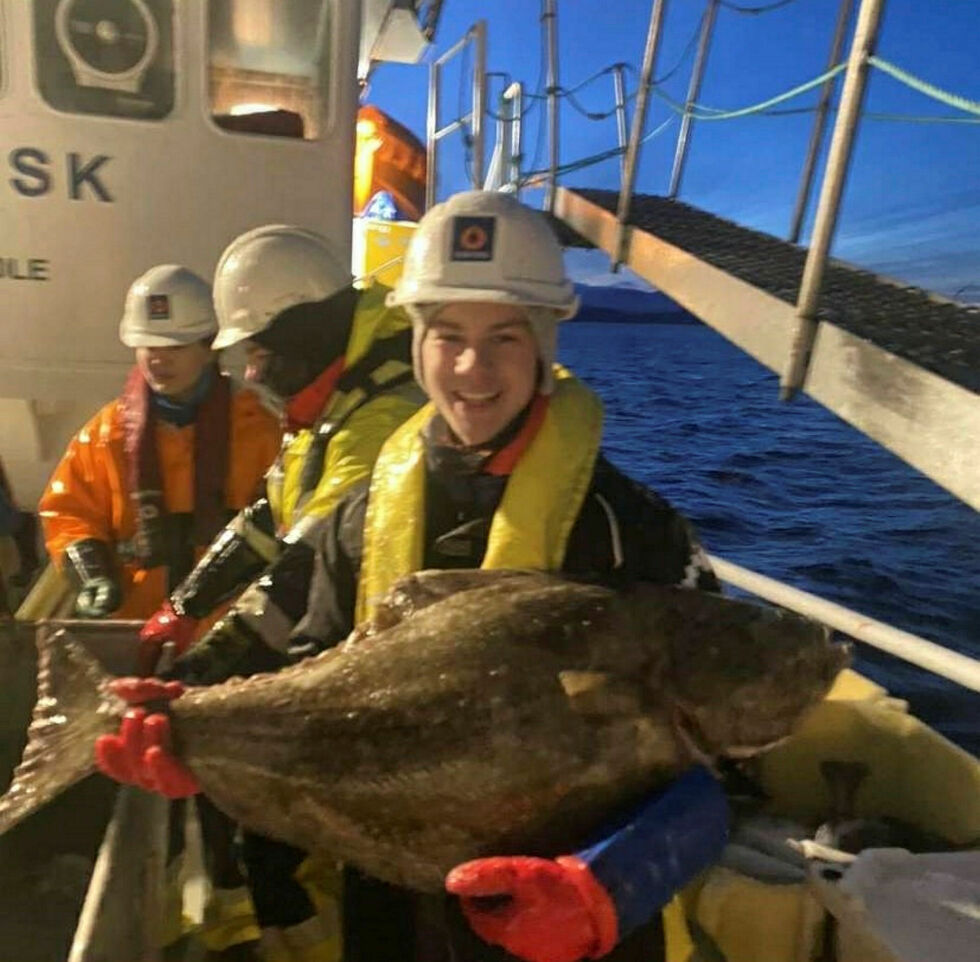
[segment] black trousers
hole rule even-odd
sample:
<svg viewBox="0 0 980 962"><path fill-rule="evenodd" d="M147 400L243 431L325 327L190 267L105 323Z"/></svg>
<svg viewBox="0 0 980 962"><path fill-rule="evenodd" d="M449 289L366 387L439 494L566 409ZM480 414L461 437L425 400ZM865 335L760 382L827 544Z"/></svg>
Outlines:
<svg viewBox="0 0 980 962"><path fill-rule="evenodd" d="M405 949L414 945L414 962L518 962L515 957L498 947L487 944L473 932L462 913L457 899L447 896L418 894L363 875L349 868L345 873L344 910L344 962L405 962L411 957ZM664 938L660 914L624 939L604 958L610 962L664 962Z"/></svg>
<svg viewBox="0 0 980 962"><path fill-rule="evenodd" d="M481 940L469 927L455 898L439 895L424 895L386 883L347 867L344 874L343 913L344 962L468 962L515 962L514 956ZM246 832L243 837L243 856L259 923L263 927L296 925L313 916L315 909L304 888L294 879L294 873L306 857L306 853L283 843ZM661 918L658 914L651 922L630 934L605 957L610 962L663 962L664 946Z"/></svg>

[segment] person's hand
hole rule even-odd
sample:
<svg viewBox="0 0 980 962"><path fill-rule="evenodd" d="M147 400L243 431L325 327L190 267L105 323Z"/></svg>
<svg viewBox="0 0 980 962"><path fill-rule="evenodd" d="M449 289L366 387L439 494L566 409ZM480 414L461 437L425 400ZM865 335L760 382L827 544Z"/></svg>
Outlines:
<svg viewBox="0 0 980 962"><path fill-rule="evenodd" d="M199 621L190 616L176 612L168 599L145 623L140 632L139 650L137 658L138 670L142 675L154 674L165 643L172 642L175 646L177 657L191 645Z"/></svg>
<svg viewBox="0 0 980 962"><path fill-rule="evenodd" d="M120 587L113 577L106 575L97 575L84 580L77 595L75 605L75 613L82 618L98 619L106 617L118 608L122 601Z"/></svg>
<svg viewBox="0 0 980 962"><path fill-rule="evenodd" d="M450 871L445 883L447 891L460 897L462 910L473 931L481 938L528 962L576 962L582 958L596 959L610 952L617 940L617 916L612 900L585 863L574 855L553 860L528 857L490 857L465 863Z"/></svg>
<svg viewBox="0 0 980 962"><path fill-rule="evenodd" d="M143 705L149 702L171 701L183 694L184 686L179 682L145 678L123 678L110 683L110 689L132 706L124 717L117 735L100 735L95 744L96 764L102 773L115 780L161 794L172 799L183 798L199 793L200 787L193 773L172 754L170 718L161 712L148 714Z"/></svg>

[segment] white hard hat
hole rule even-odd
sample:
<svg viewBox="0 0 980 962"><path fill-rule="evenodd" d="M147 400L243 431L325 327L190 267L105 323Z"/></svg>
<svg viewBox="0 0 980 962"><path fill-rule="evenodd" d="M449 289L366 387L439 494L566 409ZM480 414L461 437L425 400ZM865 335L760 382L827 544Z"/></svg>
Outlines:
<svg viewBox="0 0 980 962"><path fill-rule="evenodd" d="M220 258L214 278L214 301L219 328L214 348L223 348L248 338L267 328L280 313L297 304L321 300L349 286L353 279L350 271L325 238L315 232L294 226L268 225L244 233L231 242Z"/></svg>
<svg viewBox="0 0 980 962"><path fill-rule="evenodd" d="M218 329L209 285L200 277L182 266L168 264L153 267L133 282L127 293L123 317L120 324L120 339L127 347L166 347L183 345L213 337Z"/></svg>
<svg viewBox="0 0 980 962"><path fill-rule="evenodd" d="M552 368L557 351L557 323L577 313L579 301L571 281L566 276L562 249L543 215L523 205L511 195L489 191L470 191L457 194L431 209L419 223L406 254L401 277L387 299L388 306L403 306L413 319L413 363L417 382L425 388L420 349L428 322L445 303L478 301L509 304L525 309L541 363L540 393L550 394L554 386Z"/></svg>
<svg viewBox="0 0 980 962"><path fill-rule="evenodd" d="M401 277L388 298L389 306L411 307L462 301L485 301L551 309L557 321L574 315L579 301L566 274L561 247L543 215L523 205L511 195L490 191L469 191L457 194L431 209L420 221L406 253Z"/></svg>

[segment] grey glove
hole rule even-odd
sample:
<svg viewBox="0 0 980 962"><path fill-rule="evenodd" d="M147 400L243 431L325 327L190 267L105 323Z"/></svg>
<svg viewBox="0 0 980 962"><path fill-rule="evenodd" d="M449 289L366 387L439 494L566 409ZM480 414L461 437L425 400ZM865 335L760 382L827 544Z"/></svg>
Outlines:
<svg viewBox="0 0 980 962"><path fill-rule="evenodd" d="M96 576L84 582L76 597L75 612L79 617L96 619L106 617L118 608L122 601L120 588L114 578L107 576Z"/></svg>
<svg viewBox="0 0 980 962"><path fill-rule="evenodd" d="M106 543L96 539L83 539L69 545L65 552L66 569L73 577L79 588L74 611L79 616L85 618L104 618L119 607L122 601L121 588L114 574L111 551Z"/></svg>

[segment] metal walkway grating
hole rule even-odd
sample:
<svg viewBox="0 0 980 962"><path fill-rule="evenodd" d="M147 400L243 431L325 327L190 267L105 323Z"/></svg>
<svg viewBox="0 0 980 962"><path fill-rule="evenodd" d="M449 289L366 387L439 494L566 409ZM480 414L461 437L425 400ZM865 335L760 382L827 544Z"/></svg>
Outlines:
<svg viewBox="0 0 980 962"><path fill-rule="evenodd" d="M973 392L980 392L980 307L960 304L831 259L824 274L817 319L828 321ZM807 250L764 233L752 230L688 205L659 196L637 195L632 200L628 224L655 236L791 305L795 305ZM615 215L619 195L613 191L575 188L575 193Z"/></svg>
<svg viewBox="0 0 980 962"><path fill-rule="evenodd" d="M980 308L965 306L838 262L831 262L825 272L813 346L802 389L806 394L980 511ZM633 203L621 259L631 269L775 373L786 371L797 325L796 302L806 250L683 204L659 197L637 196ZM557 189L555 213L568 227L612 256L620 253L615 191Z"/></svg>

